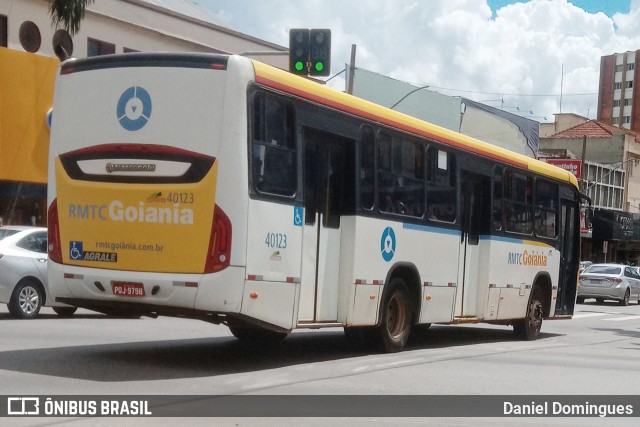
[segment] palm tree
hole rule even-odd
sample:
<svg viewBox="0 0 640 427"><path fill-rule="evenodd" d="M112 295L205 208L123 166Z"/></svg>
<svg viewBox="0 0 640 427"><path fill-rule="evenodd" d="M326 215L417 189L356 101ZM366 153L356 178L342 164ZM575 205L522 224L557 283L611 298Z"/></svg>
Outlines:
<svg viewBox="0 0 640 427"><path fill-rule="evenodd" d="M61 24L71 35L75 35L79 30L81 22L85 14L86 6L90 3L94 2L94 0L49 0L50 4L49 11L51 15L52 22L56 27Z"/></svg>

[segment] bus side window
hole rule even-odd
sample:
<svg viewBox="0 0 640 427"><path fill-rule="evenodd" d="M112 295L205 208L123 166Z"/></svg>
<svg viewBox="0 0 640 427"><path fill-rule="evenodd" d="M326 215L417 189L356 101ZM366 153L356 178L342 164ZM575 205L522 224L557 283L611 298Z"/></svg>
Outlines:
<svg viewBox="0 0 640 427"><path fill-rule="evenodd" d="M274 98L259 95L254 99L253 116L252 167L253 183L257 192L285 196L293 196L297 188L296 146L294 120L294 111L292 106Z"/></svg>
<svg viewBox="0 0 640 427"><path fill-rule="evenodd" d="M533 178L522 175L506 171L505 175L504 184L505 191L504 191L506 215L507 222L506 227L507 231L525 234L532 234L533 230Z"/></svg>
<svg viewBox="0 0 640 427"><path fill-rule="evenodd" d="M423 153L422 146L415 142L392 137L384 133L380 133L378 139L378 191L379 207L382 212L395 213L415 217L422 217L424 213L424 180Z"/></svg>
<svg viewBox="0 0 640 427"><path fill-rule="evenodd" d="M392 172L392 154L391 137L381 132L378 137L377 151L378 181L378 205L380 210L384 212L395 213L397 212L394 199L395 186Z"/></svg>
<svg viewBox="0 0 640 427"><path fill-rule="evenodd" d="M558 186L550 182L543 180L537 180L535 184L535 211L534 215L535 223L535 231L538 236L551 238L556 237L557 232L558 196Z"/></svg>
<svg viewBox="0 0 640 427"><path fill-rule="evenodd" d="M496 167L494 175L493 188L493 226L496 231L502 230L503 226L502 222L503 212L503 173L501 167Z"/></svg>
<svg viewBox="0 0 640 427"><path fill-rule="evenodd" d="M427 189L427 215L430 220L454 223L455 222L457 211L456 179L455 156L451 153L444 151L432 146L427 151L428 176Z"/></svg>
<svg viewBox="0 0 640 427"><path fill-rule="evenodd" d="M359 158L360 170L359 178L360 192L360 204L363 209L369 210L373 209L375 200L374 198L375 186L375 155L374 134L372 129L368 126L363 126L361 130L360 141L360 154Z"/></svg>

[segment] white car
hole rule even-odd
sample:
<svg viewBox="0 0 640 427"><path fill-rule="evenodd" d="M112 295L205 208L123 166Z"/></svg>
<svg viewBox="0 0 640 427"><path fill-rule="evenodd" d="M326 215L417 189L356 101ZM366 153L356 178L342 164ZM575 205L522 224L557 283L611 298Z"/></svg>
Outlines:
<svg viewBox="0 0 640 427"><path fill-rule="evenodd" d="M598 304L603 303L605 299L618 301L620 305L628 305L630 300L634 300L640 305L640 275L635 267L618 264L593 264L579 275L579 285L577 295L577 303L582 304L586 298L594 298Z"/></svg>
<svg viewBox="0 0 640 427"><path fill-rule="evenodd" d="M1 226L0 231L0 303L7 303L10 314L14 317L26 319L36 317L43 305L53 306L53 310L61 316L70 316L76 311L76 307L54 303L47 300L49 293L47 282L47 229L43 227L21 226Z"/></svg>

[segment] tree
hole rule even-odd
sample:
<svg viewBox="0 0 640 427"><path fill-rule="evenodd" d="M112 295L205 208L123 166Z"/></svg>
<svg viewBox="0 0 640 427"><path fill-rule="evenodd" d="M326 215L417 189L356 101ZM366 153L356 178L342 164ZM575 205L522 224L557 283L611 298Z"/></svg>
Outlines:
<svg viewBox="0 0 640 427"><path fill-rule="evenodd" d="M79 30L81 21L84 17L87 5L94 2L94 0L49 0L50 4L49 11L52 19L52 23L57 27L61 24L71 35L75 35Z"/></svg>

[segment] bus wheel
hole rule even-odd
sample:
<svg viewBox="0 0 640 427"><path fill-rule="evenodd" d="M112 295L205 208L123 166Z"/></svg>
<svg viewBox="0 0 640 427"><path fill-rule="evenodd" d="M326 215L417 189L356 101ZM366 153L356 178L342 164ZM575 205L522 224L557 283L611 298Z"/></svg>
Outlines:
<svg viewBox="0 0 640 427"><path fill-rule="evenodd" d="M411 330L412 322L412 310L411 303L408 296L408 291L405 283L402 279L396 278L389 283L391 290L386 296L383 302L381 314L381 322L377 329L381 346L385 352L397 352L402 351L406 344Z"/></svg>
<svg viewBox="0 0 640 427"><path fill-rule="evenodd" d="M513 323L514 332L517 337L524 340L535 340L538 336L541 328L543 317L543 311L542 294L539 287L536 286L532 291L527 309L526 317L524 319L518 320Z"/></svg>
<svg viewBox="0 0 640 427"><path fill-rule="evenodd" d="M274 344L280 342L289 334L281 332L277 332L258 327L241 324L234 324L236 323L227 325L231 332L236 338L244 342L255 344L260 344L264 345L269 344Z"/></svg>

